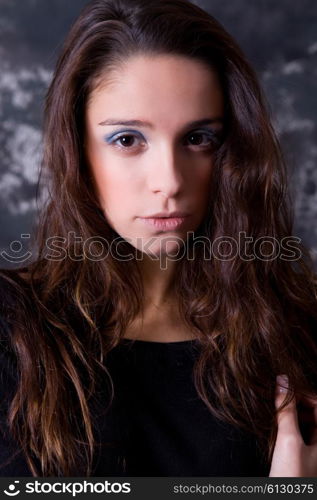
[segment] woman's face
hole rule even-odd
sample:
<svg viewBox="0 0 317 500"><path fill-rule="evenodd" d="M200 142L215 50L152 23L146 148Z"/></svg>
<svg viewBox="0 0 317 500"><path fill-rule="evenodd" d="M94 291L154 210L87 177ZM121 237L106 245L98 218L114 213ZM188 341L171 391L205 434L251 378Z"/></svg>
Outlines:
<svg viewBox="0 0 317 500"><path fill-rule="evenodd" d="M223 125L224 104L222 91L216 73L202 63L182 56L165 54L154 56L139 55L132 57L105 78L91 94L86 111L86 156L106 218L116 232L136 248L150 255L175 254L188 233L196 230L204 218L208 203L210 181L213 171L213 159L217 144L215 133L220 133ZM167 215L180 211L185 217L149 218L158 214Z"/></svg>

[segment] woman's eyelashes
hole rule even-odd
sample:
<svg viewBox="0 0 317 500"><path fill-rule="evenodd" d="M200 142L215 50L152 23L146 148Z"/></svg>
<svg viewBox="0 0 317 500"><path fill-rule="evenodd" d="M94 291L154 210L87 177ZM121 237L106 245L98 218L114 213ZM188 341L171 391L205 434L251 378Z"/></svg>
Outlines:
<svg viewBox="0 0 317 500"><path fill-rule="evenodd" d="M139 141L138 144L144 145L146 141L140 133L135 131L126 130L119 133L112 134L109 136L105 137L105 141L110 145L120 149L135 149L135 144L138 138Z"/></svg>
<svg viewBox="0 0 317 500"><path fill-rule="evenodd" d="M186 137L183 142L184 145L188 144L190 146L210 149L220 145L221 141L221 131L216 131L209 129L207 130L197 130L189 133Z"/></svg>
<svg viewBox="0 0 317 500"><path fill-rule="evenodd" d="M188 133L182 141L182 144L189 147L194 150L206 150L213 149L221 144L221 131L216 131L209 129L204 130L196 130ZM105 137L105 141L110 145L124 152L132 152L139 148L143 149L146 144L146 140L143 135L136 131L128 130L117 132Z"/></svg>

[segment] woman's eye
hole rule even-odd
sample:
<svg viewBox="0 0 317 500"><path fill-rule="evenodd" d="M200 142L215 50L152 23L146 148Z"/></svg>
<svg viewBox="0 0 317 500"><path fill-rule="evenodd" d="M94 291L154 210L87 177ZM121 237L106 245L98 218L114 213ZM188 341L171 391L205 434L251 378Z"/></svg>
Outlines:
<svg viewBox="0 0 317 500"><path fill-rule="evenodd" d="M200 149L210 149L220 145L220 140L217 134L211 131L195 131L188 134L185 139L183 143L187 146L189 146ZM144 146L146 142L143 136L133 133L124 132L119 135L113 136L105 139L107 143L112 145L121 150L132 151L136 149L137 147Z"/></svg>
<svg viewBox="0 0 317 500"><path fill-rule="evenodd" d="M201 131L196 131L198 132L193 132L188 135L186 139L188 142L190 146L207 147L213 146L218 144L219 143L219 139L212 133Z"/></svg>
<svg viewBox="0 0 317 500"><path fill-rule="evenodd" d="M128 134L123 134L117 137L112 141L112 145L113 144L120 147L120 148L129 149L136 145L137 142L144 142L141 137L137 137L136 135Z"/></svg>

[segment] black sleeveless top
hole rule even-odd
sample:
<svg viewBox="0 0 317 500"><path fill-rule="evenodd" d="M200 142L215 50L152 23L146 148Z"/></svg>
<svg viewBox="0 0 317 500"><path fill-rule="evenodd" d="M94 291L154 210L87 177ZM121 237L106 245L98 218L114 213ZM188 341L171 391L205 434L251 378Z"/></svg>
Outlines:
<svg viewBox="0 0 317 500"><path fill-rule="evenodd" d="M109 410L105 413L106 392L98 395L98 403L93 416L97 443L92 476L100 477L127 476L269 476L269 464L263 461L254 436L228 424L221 422L213 416L198 395L193 382L193 363L199 352L199 345L197 340L166 343L123 339L121 343L108 354L106 365L111 375L114 386L114 400ZM0 464L6 464L0 467L0 476L32 476L21 452L9 436L7 429L5 409L14 385L15 375L11 356L0 344ZM5 328L4 320L0 318L0 327ZM7 462L12 453L16 455L8 464Z"/></svg>

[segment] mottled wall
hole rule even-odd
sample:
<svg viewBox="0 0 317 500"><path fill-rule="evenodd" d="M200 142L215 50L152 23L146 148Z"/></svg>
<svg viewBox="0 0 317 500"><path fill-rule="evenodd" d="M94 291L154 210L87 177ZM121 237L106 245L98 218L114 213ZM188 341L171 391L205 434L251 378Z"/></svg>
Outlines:
<svg viewBox="0 0 317 500"><path fill-rule="evenodd" d="M198 4L211 12L234 35L257 70L267 94L275 126L280 138L289 166L296 220L295 232L311 250L317 261L317 172L316 165L317 151L316 136L317 94L316 90L317 70L317 2L313 0L302 0L298 3L287 0L194 0ZM62 41L72 21L84 4L86 0L0 0L0 251L7 249L14 240L22 241L21 234L30 233L35 216L35 191L41 152L41 128L43 97L51 78L53 66ZM19 246L17 242L12 247L16 252L17 261L24 251L18 252ZM0 266L8 265L3 256L0 260Z"/></svg>

